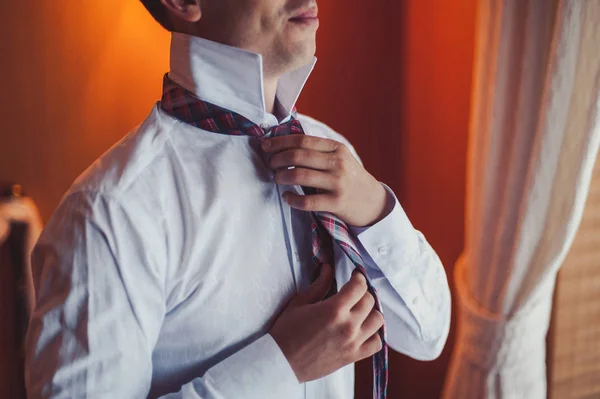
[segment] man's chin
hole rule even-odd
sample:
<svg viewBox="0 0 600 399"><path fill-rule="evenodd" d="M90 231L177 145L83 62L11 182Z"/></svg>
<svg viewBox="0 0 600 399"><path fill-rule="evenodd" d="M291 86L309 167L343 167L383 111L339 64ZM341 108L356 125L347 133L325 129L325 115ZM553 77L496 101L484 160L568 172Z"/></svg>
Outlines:
<svg viewBox="0 0 600 399"><path fill-rule="evenodd" d="M314 40L310 43L305 40L302 42L291 45L289 41L284 45L279 47L278 51L271 53L274 56L268 58L274 62L269 65L272 67L271 71L279 75L298 69L312 62L315 56L316 46Z"/></svg>
<svg viewBox="0 0 600 399"><path fill-rule="evenodd" d="M289 68L289 71L295 70L305 66L308 64L312 63L312 62L314 58L314 52L310 52L312 53L307 53L300 55L297 54L294 58Z"/></svg>
<svg viewBox="0 0 600 399"><path fill-rule="evenodd" d="M298 68L307 64L311 62L314 58L316 51L316 44L314 40L307 43L306 42L298 45L293 53L293 57L294 63Z"/></svg>

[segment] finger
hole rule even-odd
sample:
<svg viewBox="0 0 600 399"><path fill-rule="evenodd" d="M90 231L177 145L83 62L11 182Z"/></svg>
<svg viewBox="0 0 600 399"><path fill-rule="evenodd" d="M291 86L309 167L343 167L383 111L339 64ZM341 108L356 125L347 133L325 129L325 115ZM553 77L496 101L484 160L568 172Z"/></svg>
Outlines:
<svg viewBox="0 0 600 399"><path fill-rule="evenodd" d="M361 346L358 354L359 360L361 360L371 356L377 353L382 349L383 345L379 333L375 333L369 337Z"/></svg>
<svg viewBox="0 0 600 399"><path fill-rule="evenodd" d="M373 309L375 302L375 300L369 291L367 291L355 306L351 308L351 313L357 317L361 321L366 319L370 314Z"/></svg>
<svg viewBox="0 0 600 399"><path fill-rule="evenodd" d="M270 158L269 166L273 169L277 170L278 169L291 167L291 166L308 168L316 170L330 170L334 166L336 158L330 154L313 150L301 149L292 149L277 153Z"/></svg>
<svg viewBox="0 0 600 399"><path fill-rule="evenodd" d="M335 213L337 203L331 194L324 194L302 195L290 192L284 192L283 197L284 201L293 208L304 211L315 212L326 212Z"/></svg>
<svg viewBox="0 0 600 399"><path fill-rule="evenodd" d="M335 302L339 305L349 310L360 300L367 291L367 286L365 278L359 273L353 273L349 281L340 289L338 293L332 296L329 300Z"/></svg>
<svg viewBox="0 0 600 399"><path fill-rule="evenodd" d="M299 185L323 189L329 191L337 191L339 187L338 182L338 178L330 173L322 171L313 170L304 168L296 168L292 169L284 169L276 172L274 178L274 179L277 184L290 185Z"/></svg>
<svg viewBox="0 0 600 399"><path fill-rule="evenodd" d="M290 306L299 306L311 304L321 301L326 296L330 289L333 281L333 268L329 265L323 264L320 273L316 280L311 284L307 290L299 294L291 301Z"/></svg>
<svg viewBox="0 0 600 399"><path fill-rule="evenodd" d="M300 148L314 150L322 152L332 152L344 145L337 141L313 136L294 134L295 135L280 136L267 139L263 142L262 147L265 152L278 152L294 148Z"/></svg>
<svg viewBox="0 0 600 399"><path fill-rule="evenodd" d="M384 317L377 309L373 309L364 321L361 326L361 339L366 340L374 334L379 331L384 324Z"/></svg>

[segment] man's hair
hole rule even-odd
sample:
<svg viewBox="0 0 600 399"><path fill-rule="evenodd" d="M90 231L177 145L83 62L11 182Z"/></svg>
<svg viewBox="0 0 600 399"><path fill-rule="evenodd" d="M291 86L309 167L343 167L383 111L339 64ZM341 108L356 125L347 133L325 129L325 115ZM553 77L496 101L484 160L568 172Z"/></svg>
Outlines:
<svg viewBox="0 0 600 399"><path fill-rule="evenodd" d="M160 0L140 0L145 7L158 23L164 28L169 31L173 31L173 27L168 15L168 12L166 8L161 2Z"/></svg>

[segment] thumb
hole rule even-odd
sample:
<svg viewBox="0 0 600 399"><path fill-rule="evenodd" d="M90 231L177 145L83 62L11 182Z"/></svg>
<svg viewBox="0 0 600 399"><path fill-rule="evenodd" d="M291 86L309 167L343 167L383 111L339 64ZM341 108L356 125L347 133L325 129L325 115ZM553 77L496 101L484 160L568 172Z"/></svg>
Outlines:
<svg viewBox="0 0 600 399"><path fill-rule="evenodd" d="M299 306L311 304L321 301L326 296L330 289L333 281L333 268L327 264L323 264L321 267L320 273L316 280L311 284L307 290L297 295L290 303L291 306Z"/></svg>

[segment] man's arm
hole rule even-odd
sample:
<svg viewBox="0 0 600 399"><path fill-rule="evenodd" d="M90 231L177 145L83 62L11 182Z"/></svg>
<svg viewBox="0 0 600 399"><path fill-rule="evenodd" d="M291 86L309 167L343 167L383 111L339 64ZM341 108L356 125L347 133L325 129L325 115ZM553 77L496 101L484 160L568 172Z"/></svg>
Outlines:
<svg viewBox="0 0 600 399"><path fill-rule="evenodd" d="M27 338L26 383L29 398L71 398L78 397L142 398L148 395L152 374L152 353L165 315L165 294L164 289L166 256L156 244L161 242L151 217L125 209L113 199L98 194L76 193L65 199L40 238L33 255L33 265L37 299ZM166 396L170 398L231 398L236 397L281 398L298 383L295 374L273 338L267 334L213 367L205 373L182 387L178 393Z"/></svg>
<svg viewBox="0 0 600 399"><path fill-rule="evenodd" d="M292 135L272 138L265 141L262 148L271 155L269 165L275 172L275 182L282 184L314 187L321 190L318 194L305 195L289 192L284 193L284 199L294 208L305 211L329 212L337 216L353 228L371 279L379 294L388 328L388 341L392 348L420 360L430 360L439 356L447 338L450 322L450 293L444 269L437 255L420 232L414 229L391 190L379 182L365 170L354 148L345 140L341 141L306 135ZM343 271L339 262L336 272L339 287L347 282L354 267L346 261L347 268Z"/></svg>
<svg viewBox="0 0 600 399"><path fill-rule="evenodd" d="M368 274L378 293L382 303L388 332L388 340L391 347L400 352L419 360L432 360L438 357L443 349L449 332L451 313L451 300L449 288L444 268L438 256L422 234L413 227L391 189L385 186L391 202L391 211L380 221L370 227L362 228L350 228L355 236L362 256L366 263ZM346 280L348 272L341 271L342 280Z"/></svg>

